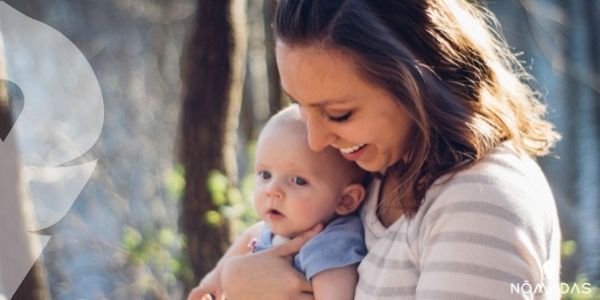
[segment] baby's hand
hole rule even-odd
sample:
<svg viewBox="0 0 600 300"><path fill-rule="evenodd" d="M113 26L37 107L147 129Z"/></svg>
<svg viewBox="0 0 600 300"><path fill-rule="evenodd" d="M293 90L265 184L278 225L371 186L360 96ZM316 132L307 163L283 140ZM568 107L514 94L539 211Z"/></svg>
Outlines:
<svg viewBox="0 0 600 300"><path fill-rule="evenodd" d="M220 270L214 269L205 276L200 282L198 286L193 289L188 296L187 300L214 300L212 299L221 300L225 300L225 295L223 294L220 282Z"/></svg>

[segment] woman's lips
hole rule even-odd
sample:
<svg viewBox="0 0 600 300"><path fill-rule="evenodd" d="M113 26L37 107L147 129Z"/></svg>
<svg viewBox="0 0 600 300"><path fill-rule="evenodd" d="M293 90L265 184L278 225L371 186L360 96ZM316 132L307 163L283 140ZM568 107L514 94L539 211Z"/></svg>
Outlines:
<svg viewBox="0 0 600 300"><path fill-rule="evenodd" d="M367 144L363 144L356 150L352 152L345 152L340 150L340 152L345 159L352 161L356 161L365 151L368 145Z"/></svg>

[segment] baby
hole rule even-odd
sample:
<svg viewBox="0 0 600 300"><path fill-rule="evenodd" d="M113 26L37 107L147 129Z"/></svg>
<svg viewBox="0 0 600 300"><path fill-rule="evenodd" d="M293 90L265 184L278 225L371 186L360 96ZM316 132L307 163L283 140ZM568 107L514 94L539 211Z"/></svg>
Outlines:
<svg viewBox="0 0 600 300"><path fill-rule="evenodd" d="M297 106L290 106L272 117L263 128L257 143L255 164L256 178L254 197L255 207L262 221L249 228L227 252L217 265L190 294L188 299L212 299L211 294L221 300L223 297L220 285L220 271L224 260L230 257L269 248L312 228L319 223L325 224L324 230L306 243L294 258L294 265L312 284L315 299L353 299L357 278L356 266L367 253L363 238L363 229L359 217L355 212L360 205L365 195L363 182L367 174L353 163L344 159L338 152L330 148L317 153L309 149L306 128L299 115Z"/></svg>

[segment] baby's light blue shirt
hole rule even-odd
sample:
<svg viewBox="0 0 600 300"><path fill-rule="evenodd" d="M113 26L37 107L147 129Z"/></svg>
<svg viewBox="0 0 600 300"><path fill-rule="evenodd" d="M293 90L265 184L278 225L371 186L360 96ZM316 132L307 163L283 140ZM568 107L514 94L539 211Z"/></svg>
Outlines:
<svg viewBox="0 0 600 300"><path fill-rule="evenodd" d="M340 216L329 223L321 232L306 243L294 257L294 265L296 269L305 274L307 280L311 280L314 275L326 270L343 267L359 263L367 253L367 251L364 241L364 233L362 224L360 218L356 213L344 216ZM256 251L260 251L273 247L272 243L274 235L266 224L256 245Z"/></svg>

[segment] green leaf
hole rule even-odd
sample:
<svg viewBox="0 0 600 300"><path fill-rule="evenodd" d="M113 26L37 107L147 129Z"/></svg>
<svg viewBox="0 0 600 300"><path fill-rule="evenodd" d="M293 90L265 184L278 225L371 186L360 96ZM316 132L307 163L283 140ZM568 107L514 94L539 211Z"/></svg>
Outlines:
<svg viewBox="0 0 600 300"><path fill-rule="evenodd" d="M220 214L216 211L212 210L210 210L205 213L204 219L206 223L212 226L216 226L220 224L222 220L222 218Z"/></svg>
<svg viewBox="0 0 600 300"><path fill-rule="evenodd" d="M573 255L576 251L577 249L577 245L575 241L573 240L565 240L567 241L563 241L561 247L561 252L564 257L569 257Z"/></svg>

